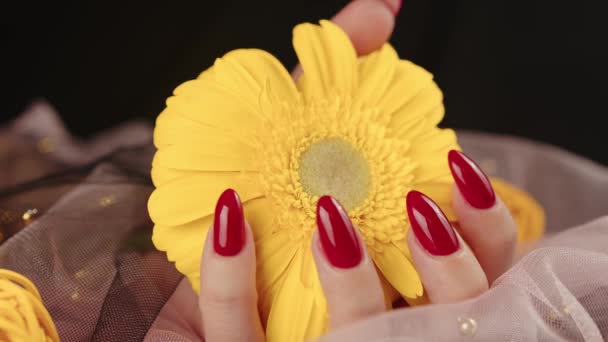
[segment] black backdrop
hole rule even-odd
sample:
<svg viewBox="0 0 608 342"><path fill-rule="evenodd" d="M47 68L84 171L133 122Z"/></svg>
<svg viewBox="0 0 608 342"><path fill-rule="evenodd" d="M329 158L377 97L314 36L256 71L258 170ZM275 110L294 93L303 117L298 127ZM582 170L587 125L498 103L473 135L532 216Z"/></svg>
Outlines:
<svg viewBox="0 0 608 342"><path fill-rule="evenodd" d="M162 110L165 99L178 84L194 77L213 62L214 58L234 48L255 47L269 50L287 65L296 63L291 47L291 29L296 23L329 17L347 2L334 0L277 0L255 1L233 0L203 0L152 2L91 0L75 2L5 2L0 10L1 39L0 56L1 85L0 114L4 121L16 116L32 98L44 97L57 107L70 129L78 135L85 136L134 117L152 120ZM446 126L517 135L551 143L607 164L608 156L604 141L607 90L608 62L608 1L604 0L493 0L489 1L443 0L405 0L392 41L402 57L410 59L432 71L444 92L447 109Z"/></svg>

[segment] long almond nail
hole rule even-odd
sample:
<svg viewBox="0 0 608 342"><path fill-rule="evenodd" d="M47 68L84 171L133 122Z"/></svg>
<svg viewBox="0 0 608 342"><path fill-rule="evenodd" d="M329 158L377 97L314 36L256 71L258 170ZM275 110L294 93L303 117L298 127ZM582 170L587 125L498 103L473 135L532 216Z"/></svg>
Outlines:
<svg viewBox="0 0 608 342"><path fill-rule="evenodd" d="M477 164L471 159L463 153L455 150L451 150L448 155L449 165L454 179L461 193L467 202L472 206L478 209L487 209L493 206L496 201L495 193L488 178Z"/></svg>
<svg viewBox="0 0 608 342"><path fill-rule="evenodd" d="M328 196L324 196L319 199L317 206L317 223L319 231L319 239L323 250L329 262L334 266L340 268L351 268L359 264L362 259L361 247L353 226L347 214L340 204L332 197Z"/></svg>
<svg viewBox="0 0 608 342"><path fill-rule="evenodd" d="M245 243L245 224L242 206L241 202L237 193L231 189L226 189L218 199L215 211L213 234L213 241L214 249L220 256L233 256L239 253L242 249Z"/></svg>
<svg viewBox="0 0 608 342"><path fill-rule="evenodd" d="M419 242L430 254L439 256L450 255L459 249L459 241L452 225L436 203L425 195L417 191L411 191L407 194L406 201L407 211L413 232Z"/></svg>

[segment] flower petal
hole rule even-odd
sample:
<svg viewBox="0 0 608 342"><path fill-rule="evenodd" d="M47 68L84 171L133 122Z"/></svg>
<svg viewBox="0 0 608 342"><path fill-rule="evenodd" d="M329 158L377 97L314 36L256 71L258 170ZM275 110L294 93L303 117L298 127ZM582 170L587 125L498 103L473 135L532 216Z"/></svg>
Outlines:
<svg viewBox="0 0 608 342"><path fill-rule="evenodd" d="M182 177L186 177L194 175L199 173L199 171L188 171L172 169L167 168L158 166L153 166L151 170L151 176L153 183L157 188L163 186L163 185Z"/></svg>
<svg viewBox="0 0 608 342"><path fill-rule="evenodd" d="M275 231L275 213L272 201L265 197L260 197L247 202L244 206L244 214L253 231L254 239L256 243L261 239L271 234Z"/></svg>
<svg viewBox="0 0 608 342"><path fill-rule="evenodd" d="M276 289L275 286L285 274L298 249L299 241L291 239L287 231L276 230L275 213L272 206L272 202L266 198L259 198L249 201L244 204L244 209L245 215L252 229L256 245L257 277L257 285L259 296L274 296L274 292L271 288Z"/></svg>
<svg viewBox="0 0 608 342"><path fill-rule="evenodd" d="M354 99L358 105L373 107L377 106L389 88L392 84L394 75L399 61L399 58L396 52L390 44L384 44L382 48L366 56L359 58L358 68L359 78L358 88Z"/></svg>
<svg viewBox="0 0 608 342"><path fill-rule="evenodd" d="M268 83L274 94L284 101L294 101L298 96L298 91L289 73L277 59L272 55L265 51L257 49L240 49L228 53L223 57L217 60L213 67L213 76L215 81L232 90L239 92L246 90L247 94L255 94L256 96L250 100L256 103L259 95L263 87Z"/></svg>
<svg viewBox="0 0 608 342"><path fill-rule="evenodd" d="M456 135L453 130L447 129L435 129L426 130L425 134L419 136L412 140L409 156L414 160L420 161L418 166L414 171L414 184L422 184L426 182L435 182L439 180L453 183L448 163L447 156L448 152L453 149L459 150L460 148L457 143Z"/></svg>
<svg viewBox="0 0 608 342"><path fill-rule="evenodd" d="M213 145L210 141L206 144L190 145L175 145L167 146L158 150L154 157L152 165L181 170L214 171L254 171L257 169L253 157L254 153L251 149L238 143L232 143L224 141Z"/></svg>
<svg viewBox="0 0 608 342"><path fill-rule="evenodd" d="M287 270L295 255L298 249L297 244L293 243L288 234L277 233L268 235L256 243L256 247L258 279L258 288L260 292L265 291L277 281L283 273Z"/></svg>
<svg viewBox="0 0 608 342"><path fill-rule="evenodd" d="M293 44L304 73L297 85L307 98L314 98L321 99L335 92L343 98L352 96L357 83L357 57L356 52L349 38L343 30L336 25L328 21L320 21L321 26L306 23L295 26L293 33Z"/></svg>
<svg viewBox="0 0 608 342"><path fill-rule="evenodd" d="M266 330L266 337L268 342L289 341L302 341L320 336L324 331L325 327L322 322L326 321L326 312L315 304L315 292L314 288L306 287L302 282L301 274L305 261L305 254L311 254L308 249L300 248L295 257L289 266L286 277L273 302L268 320L268 324Z"/></svg>
<svg viewBox="0 0 608 342"><path fill-rule="evenodd" d="M175 89L175 95L167 100L167 110L178 114L204 125L242 133L259 128L260 118L259 98L263 88L266 84L273 89L275 94L284 100L293 101L299 96L294 83L285 69L273 56L261 50L250 49L234 50L216 61L210 72L203 73L198 79L186 82Z"/></svg>
<svg viewBox="0 0 608 342"><path fill-rule="evenodd" d="M200 262L207 234L212 224L213 218L213 214L200 219L183 225L170 227L170 226L155 225L152 236L152 240L157 249L162 251L166 251L168 260L176 263L176 268L189 279L197 294L199 290L200 268Z"/></svg>
<svg viewBox="0 0 608 342"><path fill-rule="evenodd" d="M427 130L435 127L443 117L444 111L443 102L443 97L442 93L436 84L431 82L395 113L389 125L392 134L397 137L407 138L414 137L424 133Z"/></svg>
<svg viewBox="0 0 608 342"><path fill-rule="evenodd" d="M259 96L259 93L247 93L250 89L243 88L240 93L225 87L215 82L204 80L191 80L180 85L174 92L175 96L170 97L167 101L167 106L166 110L183 116L200 124L238 133L243 133L257 129L260 123L257 102L251 102L252 98Z"/></svg>
<svg viewBox="0 0 608 342"><path fill-rule="evenodd" d="M398 61L391 81L391 85L382 96L378 103L378 107L390 122L388 127L394 129L398 128L405 121L423 118L426 113L422 113L418 110L413 113L410 107L410 103L419 96L423 96L423 101L429 97L428 92L432 95L436 95L436 90L431 87L433 84L432 75L427 71L409 61L403 60ZM414 102L415 107L421 106ZM396 133L392 136L398 136Z"/></svg>
<svg viewBox="0 0 608 342"><path fill-rule="evenodd" d="M421 296L423 292L422 283L411 261L395 246L391 244L385 246L381 252L375 253L374 260L376 264L386 279L390 282L392 286L404 296L411 298Z"/></svg>
<svg viewBox="0 0 608 342"><path fill-rule="evenodd" d="M148 203L148 207L152 220L157 224L172 226L187 223L213 213L217 199L225 189L232 188L236 190L243 202L262 196L262 188L253 176L244 174L205 172L186 177L179 178L156 189L151 195Z"/></svg>
<svg viewBox="0 0 608 342"><path fill-rule="evenodd" d="M229 142L246 144L242 136L233 132L202 124L179 114L172 110L167 108L157 117L154 133L154 140L155 146L159 149L166 146L182 144L189 144L193 145L208 144L210 140L214 143Z"/></svg>

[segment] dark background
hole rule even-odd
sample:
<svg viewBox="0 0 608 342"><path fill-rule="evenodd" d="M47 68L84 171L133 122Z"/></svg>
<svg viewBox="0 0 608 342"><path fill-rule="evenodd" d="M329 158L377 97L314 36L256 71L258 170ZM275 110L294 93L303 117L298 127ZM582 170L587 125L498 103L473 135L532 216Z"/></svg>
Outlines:
<svg viewBox="0 0 608 342"><path fill-rule="evenodd" d="M291 46L291 29L296 23L330 17L348 1L326 0L274 0L270 1L216 0L149 2L96 0L70 3L20 1L0 10L0 66L1 76L0 115L2 122L13 118L35 97L45 97L58 109L69 128L77 135L86 136L132 118L143 118L152 121L163 108L165 99L179 83L195 77L217 57L234 48L256 47L268 50L290 67L296 62ZM608 165L608 155L604 141L608 68L606 64L608 57L608 0L589 1L537 0L513 1L405 0L392 41L402 57L410 59L432 71L444 91L447 110L445 126L511 134L551 143Z"/></svg>

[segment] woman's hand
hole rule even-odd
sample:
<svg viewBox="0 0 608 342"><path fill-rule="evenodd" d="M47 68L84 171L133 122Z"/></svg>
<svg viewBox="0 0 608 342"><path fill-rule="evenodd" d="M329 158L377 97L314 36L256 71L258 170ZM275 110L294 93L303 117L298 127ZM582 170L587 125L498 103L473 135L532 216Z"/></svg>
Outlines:
<svg viewBox="0 0 608 342"><path fill-rule="evenodd" d="M449 156L450 167L456 182L453 203L460 225L457 232L436 204L423 194L415 191L409 193L406 200L407 213L412 224L406 241L431 303L448 303L477 296L488 289L488 285L504 272L511 265L516 243L516 230L512 218L503 203L495 194L488 179L474 162L460 152L452 151ZM201 293L199 302L206 341L264 341L264 334L257 309L257 296L255 284L255 247L251 230L246 222L238 196L234 191L228 190L220 197L216 208L214 226L210 231L201 264ZM352 225L346 212L336 200L325 195L318 201L317 214L318 229L313 238L312 249L320 279L328 304L331 329L383 312L385 308L385 299L375 267L356 228Z"/></svg>

